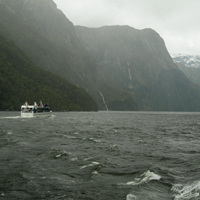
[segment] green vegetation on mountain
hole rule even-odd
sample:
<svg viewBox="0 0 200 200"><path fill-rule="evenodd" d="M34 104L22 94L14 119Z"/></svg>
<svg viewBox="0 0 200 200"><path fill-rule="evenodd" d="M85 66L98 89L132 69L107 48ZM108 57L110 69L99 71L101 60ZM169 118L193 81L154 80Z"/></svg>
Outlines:
<svg viewBox="0 0 200 200"><path fill-rule="evenodd" d="M24 52L32 62L37 64L41 68L56 74L72 83L81 87L93 98L98 105L98 109L105 109L105 106L102 100L102 97L99 92L104 84L105 83L99 82L99 77L105 76L101 71L101 66L97 65L96 59L91 56L77 38L73 24L64 16L64 14L57 9L55 4L50 0L26 0L28 1L20 0L8 0L10 1L2 0L0 7L0 27L1 25L0 33L1 33L14 41L19 48ZM137 107L134 101L133 95L108 84L106 87L111 88L110 92L106 92L109 96L106 97L109 105L109 109L114 110L120 110L124 108L131 110L136 110ZM115 100L120 105L118 109L114 105ZM126 106L121 105L126 101L127 102ZM113 96L114 92L119 95L116 99L117 94Z"/></svg>
<svg viewBox="0 0 200 200"><path fill-rule="evenodd" d="M174 63L169 54L165 46L163 39L154 30L150 29L138 30L128 26L109 26L98 28L87 28L73 25L61 11L57 9L56 4L51 0L0 0L0 33L13 41L27 56L32 62L41 68L59 76L72 83L84 89L94 100L98 106L98 109L106 109L106 105L109 110L154 110L177 111L200 111L200 91L199 87L191 82L179 69ZM36 68L31 71L31 75L35 71L34 76L27 79L36 83L36 74L41 74ZM49 78L42 82L46 86L53 86L54 90L57 85L46 82ZM78 104L82 103L83 98L77 98L75 94L73 102L81 101ZM28 76L24 76L17 81L20 85L20 81ZM59 86L53 92L61 91ZM7 70L5 77L10 76ZM20 77L19 70L12 75L18 73ZM43 89L43 93L49 89ZM41 87L41 82L37 87ZM72 90L82 90L78 88ZM65 99L69 99L67 95Z"/></svg>
<svg viewBox="0 0 200 200"><path fill-rule="evenodd" d="M98 110L95 103L84 90L69 83L65 80L48 72L46 72L35 66L19 48L14 45L14 43L8 40L0 34L0 110L20 110L20 105L27 101L31 103L41 100L45 103L49 103L50 107L54 110L61 111L59 110L74 111L93 111Z"/></svg>

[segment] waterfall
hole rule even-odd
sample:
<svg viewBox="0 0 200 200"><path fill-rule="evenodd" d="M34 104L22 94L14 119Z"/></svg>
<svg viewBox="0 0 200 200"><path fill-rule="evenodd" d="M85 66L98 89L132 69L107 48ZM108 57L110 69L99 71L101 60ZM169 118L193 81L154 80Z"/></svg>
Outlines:
<svg viewBox="0 0 200 200"><path fill-rule="evenodd" d="M128 68L129 80L132 81L132 78L130 68Z"/></svg>
<svg viewBox="0 0 200 200"><path fill-rule="evenodd" d="M100 90L99 92L101 96L106 109L108 112L108 108L104 97L102 93L101 92Z"/></svg>

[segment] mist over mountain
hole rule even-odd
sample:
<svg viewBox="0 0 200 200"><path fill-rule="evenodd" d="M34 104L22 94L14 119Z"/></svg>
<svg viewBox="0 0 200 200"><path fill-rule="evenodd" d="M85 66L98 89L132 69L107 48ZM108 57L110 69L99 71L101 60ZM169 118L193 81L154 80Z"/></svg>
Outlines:
<svg viewBox="0 0 200 200"><path fill-rule="evenodd" d="M175 76L179 76L180 80L186 79L174 63L166 49L164 42L156 32L151 29L138 30L128 26L112 26L97 28L89 28L77 26L76 31L78 38L81 40L85 47L96 60L101 67L102 75L101 82L105 82L110 85L114 85L133 94L136 102L141 110L179 110L182 106L180 100L182 95L184 95L181 87L177 88L176 80Z"/></svg>
<svg viewBox="0 0 200 200"><path fill-rule="evenodd" d="M98 28L89 28L78 26L74 26L61 11L57 9L56 4L51 0L1 0L0 7L0 33L5 36L14 41L17 46L27 55L30 60L41 68L57 75L85 89L97 103L99 109L122 110L162 110L185 111L193 111L200 110L200 91L198 87L186 78L186 77L174 63L167 50L163 40L154 30L150 29L138 30L128 26L110 26Z"/></svg>
<svg viewBox="0 0 200 200"><path fill-rule="evenodd" d="M0 97L0 110L20 110L20 106L26 101L33 104L33 102L43 100L44 103L48 103L55 112L55 110L59 111L63 110L68 111L76 110L77 111L96 111L97 107L95 103L91 97L82 89L75 86L63 79L50 73L45 71L34 65L20 49L11 41L4 37L0 33Z"/></svg>

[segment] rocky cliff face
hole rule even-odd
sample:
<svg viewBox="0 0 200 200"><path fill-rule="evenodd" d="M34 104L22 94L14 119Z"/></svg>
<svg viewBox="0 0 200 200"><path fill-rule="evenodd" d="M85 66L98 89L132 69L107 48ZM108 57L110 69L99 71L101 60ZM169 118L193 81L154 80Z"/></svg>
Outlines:
<svg viewBox="0 0 200 200"><path fill-rule="evenodd" d="M0 9L0 33L5 34L15 42L29 57L32 61L42 68L57 74L77 85L84 88L93 98L97 102L99 109L124 110L194 110L200 107L200 101L193 101L192 95L199 94L199 89L190 83L183 73L178 69L167 52L164 42L156 32L150 29L141 30L137 30L128 26L115 26L98 28L74 27L73 25L56 6L52 0L1 0Z"/></svg>
<svg viewBox="0 0 200 200"><path fill-rule="evenodd" d="M31 60L43 69L50 71L85 89L95 100L97 102L100 109L105 109L105 103L102 98L99 87L97 87L99 68L95 59L91 56L80 42L76 35L75 30L73 25L56 6L51 0L46 0L42 1L38 0L9 0L11 1L2 0L0 6L0 27L1 25L0 33L9 37L28 55ZM115 87L109 86L112 90L115 96L108 98L111 103L116 100L122 109L136 109L136 107L132 95L125 92L115 89ZM125 97L122 99L116 94L118 94ZM123 102L128 99L129 105Z"/></svg>
<svg viewBox="0 0 200 200"><path fill-rule="evenodd" d="M188 102L193 101L188 93L192 92L196 96L199 92L198 88L192 87L192 85L174 63L168 52L162 39L156 32L150 29L138 30L128 26L117 26L97 28L88 28L79 26L75 28L78 37L85 47L96 60L102 72L103 76L98 78L108 85L115 85L117 88L132 93L140 109L145 110L185 110L196 109Z"/></svg>
<svg viewBox="0 0 200 200"><path fill-rule="evenodd" d="M73 25L63 14L61 11L57 10L57 6L53 1L45 0L8 0L10 1L5 0L1 0L0 9L1 7L1 21L5 22L1 24L6 26L6 23L10 25L11 22L15 22L15 26L9 26L10 29L9 36L10 34L13 38L15 34L12 30L24 28L26 29L23 29L25 33L23 36L29 31L33 33L30 35L37 34L36 35L41 35L55 43L59 44L60 46L74 44L77 40L75 36ZM16 36L19 38L19 35Z"/></svg>
<svg viewBox="0 0 200 200"><path fill-rule="evenodd" d="M92 59L86 54L84 50L79 44L73 25L56 6L51 0L42 0L44 1L36 0L2 0L0 6L0 27L1 25L0 33L1 33L14 41L28 56L31 60L43 69L50 71L61 76L77 85L81 85L87 84L85 81L85 76L92 71L93 63ZM88 78L87 82L91 85L91 80Z"/></svg>

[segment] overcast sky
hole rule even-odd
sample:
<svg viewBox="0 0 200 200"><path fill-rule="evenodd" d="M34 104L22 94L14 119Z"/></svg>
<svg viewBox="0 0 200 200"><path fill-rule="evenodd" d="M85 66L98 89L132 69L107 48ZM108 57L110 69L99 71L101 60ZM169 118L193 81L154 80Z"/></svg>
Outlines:
<svg viewBox="0 0 200 200"><path fill-rule="evenodd" d="M166 46L170 54L179 54L177 53L185 54L200 55L200 0L54 0L60 10L61 9L69 20L75 25L80 25L88 27L99 27L107 25L128 25L138 29L151 28L158 32L165 41Z"/></svg>

